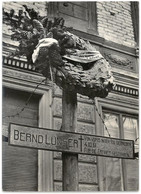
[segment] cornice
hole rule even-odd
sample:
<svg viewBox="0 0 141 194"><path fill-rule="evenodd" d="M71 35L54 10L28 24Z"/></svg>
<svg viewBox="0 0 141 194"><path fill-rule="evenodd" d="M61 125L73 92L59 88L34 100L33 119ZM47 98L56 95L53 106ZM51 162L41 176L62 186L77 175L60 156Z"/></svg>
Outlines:
<svg viewBox="0 0 141 194"><path fill-rule="evenodd" d="M7 66L3 67L3 85L7 86L10 85L15 84L20 87L22 86L30 88L34 88L44 79L45 79L41 74L31 71L26 70L22 71L20 69L11 67L5 67ZM130 97L132 97L138 99L139 93L138 89L138 85L133 84L135 83L130 83L121 81L116 80L118 81L115 81L116 84L112 91L112 93L115 93ZM43 91L45 91L49 86L51 89L52 85L51 82L46 82L48 83L41 84L39 87L40 90Z"/></svg>
<svg viewBox="0 0 141 194"><path fill-rule="evenodd" d="M125 54L135 57L137 57L138 59L139 55L136 48L130 47L123 45L110 41L107 40L100 36L96 34L89 34L85 32L80 31L75 29L73 29L73 33L78 36L84 39L89 41L93 44L97 45L101 47L110 49L121 53ZM8 44L16 48L18 44L18 42L14 41L13 42L10 38L10 35L4 33L3 36L3 42L6 44Z"/></svg>
<svg viewBox="0 0 141 194"><path fill-rule="evenodd" d="M31 65L26 63L28 62L24 59L26 58L8 58L7 56L3 56L3 65L7 66L9 68L15 68L22 69L23 73L25 71L31 72L31 74L40 74L36 72L35 73L35 68ZM116 68L112 67L112 71L114 76L116 80L116 81L121 82L125 82L126 85L126 82L131 84L132 85L136 85L138 86L139 77L138 74L134 73L135 72L126 71L122 69L120 69L120 72L118 68Z"/></svg>
<svg viewBox="0 0 141 194"><path fill-rule="evenodd" d="M96 98L96 100L98 100L105 108L110 109L110 105L111 107L111 109L117 111L121 112L121 111L133 114L138 114L139 110L139 101L138 99L131 96L130 97L127 95L121 95L120 93L116 93L110 92L106 98Z"/></svg>
<svg viewBox="0 0 141 194"><path fill-rule="evenodd" d="M138 74L123 70L120 69L120 72L119 69L115 68L112 67L113 76L115 79L116 84L122 85L126 87L129 87L138 89L139 85L139 76Z"/></svg>
<svg viewBox="0 0 141 194"><path fill-rule="evenodd" d="M78 36L86 40L90 41L90 43L97 45L101 47L111 49L111 50L119 52L125 54L135 57L139 57L138 52L137 54L136 48L128 47L124 45L123 45L110 41L107 40L102 37L101 37L98 35L94 34L90 34L77 30L73 29L73 33Z"/></svg>
<svg viewBox="0 0 141 194"><path fill-rule="evenodd" d="M37 88L35 93L42 94L50 88L52 87L52 86L51 82L43 81L45 82L41 83L45 78L41 75L33 72L21 71L20 69L12 68L3 67L2 85L6 87L8 87L20 90L24 90L30 92L34 90L37 86L38 84L38 88Z"/></svg>

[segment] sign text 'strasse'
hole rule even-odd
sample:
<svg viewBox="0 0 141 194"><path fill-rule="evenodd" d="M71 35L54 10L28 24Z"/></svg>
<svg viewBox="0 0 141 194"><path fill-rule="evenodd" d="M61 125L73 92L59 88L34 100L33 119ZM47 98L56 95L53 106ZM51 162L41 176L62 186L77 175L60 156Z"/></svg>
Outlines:
<svg viewBox="0 0 141 194"><path fill-rule="evenodd" d="M132 140L128 140L112 138L102 137L100 136L83 134L66 132L59 131L47 129L30 127L31 126L25 126L14 124L10 124L9 133L9 141L10 145L20 146L24 147L41 149L53 151L69 152L73 153L84 154L89 154L93 155L110 157L121 158L127 158L131 159L134 158L134 143Z"/></svg>

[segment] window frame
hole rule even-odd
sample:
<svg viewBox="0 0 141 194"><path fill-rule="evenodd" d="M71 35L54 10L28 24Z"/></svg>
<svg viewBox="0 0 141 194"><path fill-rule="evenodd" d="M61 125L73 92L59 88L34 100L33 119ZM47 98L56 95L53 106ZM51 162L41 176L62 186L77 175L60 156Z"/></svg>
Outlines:
<svg viewBox="0 0 141 194"><path fill-rule="evenodd" d="M127 118L132 118L137 119L137 121L138 121L138 117L139 116L135 114L125 113L121 111L119 112L118 110L117 113L114 109L114 111L110 109L111 110L105 109L102 108L102 114L105 113L112 113L119 116L119 135L120 137L118 138L124 139L124 133L123 124L122 120L124 116L129 117ZM140 132L136 131L137 137L138 135L138 133ZM137 124L139 123L137 122Z"/></svg>
<svg viewBox="0 0 141 194"><path fill-rule="evenodd" d="M133 99L133 104L130 104L128 100L131 98L127 98L125 102L124 103L125 98L121 96L120 100L116 100L115 102L115 98L114 94L109 95L106 99L99 98L95 98L95 104L97 107L98 111L102 116L103 114L103 110L107 110L117 114L117 113L121 112L125 114L123 115L130 115L128 116L135 115L136 118L138 118L139 112L138 107L139 109L138 104L136 100L134 101ZM99 156L97 157L98 165L98 180L100 191L105 191L106 180L105 175L105 170L104 165L105 167L104 158ZM96 128L96 135L104 136L104 126L96 110L95 111L95 118L96 124L95 122ZM125 164L125 160L123 159L121 159L122 166L121 168L122 174L121 178L123 179L122 182L123 182L122 189L123 191L127 191L127 181ZM122 119L121 115L120 117L120 121ZM123 134L121 134L121 137L123 137ZM138 120L139 122L139 119Z"/></svg>
<svg viewBox="0 0 141 194"><path fill-rule="evenodd" d="M90 34L94 35L93 34L97 35L98 34L97 19L97 5L96 3L98 2L94 2L88 1L90 2L87 2L88 13L87 17L88 15L88 26L87 31L86 33ZM48 14L49 18L59 17L59 2L49 2L48 7ZM75 29L76 31L78 30L79 32L79 29ZM61 1L60 3L62 3Z"/></svg>
<svg viewBox="0 0 141 194"><path fill-rule="evenodd" d="M2 82L3 87L14 89L25 92L30 92L34 90L37 85L43 77L41 77L41 75L33 73L32 75L27 72L14 69L8 69L4 67L3 68L3 84ZM38 150L38 178L37 176L38 182L38 191L41 192L46 192L44 191L52 192L54 188L53 187L53 153L52 151L42 150ZM40 84L34 93L40 96L39 104L39 108L38 110L39 114L38 123L39 127L47 128L51 129L52 127L52 117L53 119L52 112L52 90L49 85L44 85ZM29 78L27 75L30 75L30 80Z"/></svg>
<svg viewBox="0 0 141 194"><path fill-rule="evenodd" d="M110 113L116 115L117 115L119 124L119 138L124 139L124 133L123 120L124 115L127 119L127 117L130 118L137 119L137 123L138 123L138 119L137 115L132 115L127 113L121 112L112 111L112 110L103 109L102 112L102 114L106 113ZM121 159L120 158L121 170L121 175L122 187L123 191L127 191L127 177L126 174L127 176L126 168L127 170L126 165L126 164L125 160ZM137 135L136 139L138 136L138 128L136 131L136 137ZM104 131L104 128L103 129Z"/></svg>

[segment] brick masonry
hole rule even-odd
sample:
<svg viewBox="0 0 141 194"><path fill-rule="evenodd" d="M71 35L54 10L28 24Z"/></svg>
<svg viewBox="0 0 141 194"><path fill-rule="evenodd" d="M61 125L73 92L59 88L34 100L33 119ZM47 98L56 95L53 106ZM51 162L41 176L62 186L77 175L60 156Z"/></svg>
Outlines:
<svg viewBox="0 0 141 194"><path fill-rule="evenodd" d="M97 17L98 31L99 35L107 40L127 46L132 47L136 46L135 45L134 37L132 20L131 15L131 10L130 3L132 2L124 1L126 2L122 1L107 1L105 2L97 1Z"/></svg>
<svg viewBox="0 0 141 194"><path fill-rule="evenodd" d="M87 163L79 163L79 182L85 184L96 184L97 182L97 172L96 165L91 164ZM54 160L54 180L59 181L63 180L62 179L62 161L58 160Z"/></svg>
<svg viewBox="0 0 141 194"><path fill-rule="evenodd" d="M97 12L97 25L98 35L106 39L107 40L127 46L132 47L136 46L134 38L133 26L132 22L130 1L115 1L117 2L112 1L108 2L108 1L98 1L96 2ZM59 5L59 16L65 18L67 26L71 26L76 29L83 30L81 31L87 32L88 30L88 9L87 4L86 2L82 3L74 3L70 2L68 7L64 7L62 2ZM41 14L39 15L46 15L47 13L48 6L46 2L24 2L24 4L29 6L33 8ZM10 10L14 8L16 14L17 13L18 15L18 10L22 8L23 2L15 2L11 1L13 2L4 2L3 5L4 9L9 12ZM7 31L6 27L2 29ZM8 34L10 33L8 30Z"/></svg>

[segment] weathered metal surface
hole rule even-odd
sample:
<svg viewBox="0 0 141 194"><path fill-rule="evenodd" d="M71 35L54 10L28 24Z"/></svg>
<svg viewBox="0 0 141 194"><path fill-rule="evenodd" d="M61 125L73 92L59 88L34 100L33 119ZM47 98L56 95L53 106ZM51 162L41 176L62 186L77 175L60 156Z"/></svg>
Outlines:
<svg viewBox="0 0 141 194"><path fill-rule="evenodd" d="M14 124L10 124L9 133L9 141L10 145L20 146L25 147L41 149L48 150L66 152L73 153L86 154L102 156L109 157L120 158L133 159L134 157L134 142L131 140L120 139L103 137L99 136L82 134L76 133L65 132L47 129L37 128L26 126Z"/></svg>

